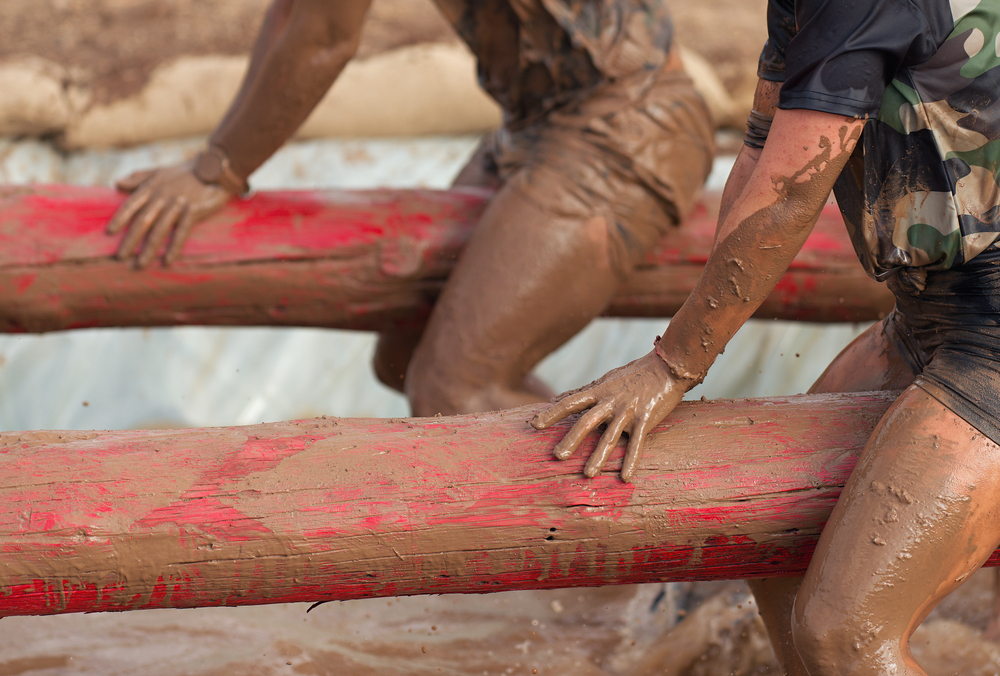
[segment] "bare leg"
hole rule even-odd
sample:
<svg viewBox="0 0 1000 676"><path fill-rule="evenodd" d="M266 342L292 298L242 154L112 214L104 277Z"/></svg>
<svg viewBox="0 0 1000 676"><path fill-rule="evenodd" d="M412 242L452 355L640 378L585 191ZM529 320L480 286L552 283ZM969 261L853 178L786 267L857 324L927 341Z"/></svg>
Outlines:
<svg viewBox="0 0 1000 676"><path fill-rule="evenodd" d="M372 365L376 376L383 384L400 392L404 392L405 375L414 351L425 329L425 324L416 327L396 328L379 333Z"/></svg>
<svg viewBox="0 0 1000 676"><path fill-rule="evenodd" d="M915 385L910 387L892 406L875 429L827 524L796 598L793 625L794 643L811 676L896 674L916 676L926 674L914 661L907 642L913 631L941 599L956 588L988 558L1000 540L1000 447Z"/></svg>
<svg viewBox="0 0 1000 676"><path fill-rule="evenodd" d="M809 390L810 393L844 392L903 389L911 384L914 376L883 333L881 323L877 323L859 336L839 354ZM788 676L809 676L793 646L791 624L793 603L802 578L773 578L747 581L755 597L780 666Z"/></svg>
<svg viewBox="0 0 1000 676"><path fill-rule="evenodd" d="M422 337L426 327L426 323L413 326L380 332L373 361L373 367L376 375L383 384L404 393L405 376L413 354ZM501 182L488 154L488 137L482 141L473 155L452 183L452 187L476 187L496 189L501 188ZM537 384L543 388L538 391L543 400L552 396L539 380Z"/></svg>
<svg viewBox="0 0 1000 676"><path fill-rule="evenodd" d="M404 392L405 374L416 348L427 326L422 325L416 328L400 328L380 333L373 361L373 365L376 375L382 383L400 392ZM556 394L544 381L529 372L522 381L520 388L536 396L538 401L545 401L550 399Z"/></svg>
<svg viewBox="0 0 1000 676"><path fill-rule="evenodd" d="M514 180L504 186L490 203L436 305L425 334L407 371L406 388L415 415L422 416L438 413L462 413L506 408L544 400L522 386L525 377L539 360L574 335L604 308L621 280L610 262L608 225L603 215L584 219L564 216L538 207L531 195L551 191L559 178L537 170L527 180Z"/></svg>

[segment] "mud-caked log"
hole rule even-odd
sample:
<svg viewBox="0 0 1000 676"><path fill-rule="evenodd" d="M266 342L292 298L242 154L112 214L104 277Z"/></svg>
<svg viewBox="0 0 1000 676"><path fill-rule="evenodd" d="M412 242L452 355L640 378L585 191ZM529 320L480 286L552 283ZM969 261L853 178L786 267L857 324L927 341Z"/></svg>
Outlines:
<svg viewBox="0 0 1000 676"><path fill-rule="evenodd" d="M568 461L553 460L550 450L566 430L565 423L539 433L525 423L538 407L467 416L417 419L317 419L243 427L179 430L95 432L13 432L0 434L0 615L254 604L458 592L483 592L665 581L767 577L800 574L867 437L895 396L891 393L683 403L649 439L633 484L620 481L614 461L594 480L581 476L593 439Z"/></svg>
<svg viewBox="0 0 1000 676"><path fill-rule="evenodd" d="M106 225L124 197L111 189L62 186L0 187L0 332L39 332L90 327L197 325L271 325L373 330L423 323L491 193L476 189L433 191L412 190L265 192L230 204L223 212L196 228L179 259L167 268L158 262L143 271L113 257L118 239L105 234ZM757 317L827 322L875 320L893 307L888 290L866 277L856 259L836 207L828 206L799 256L758 311ZM693 288L711 247L717 213L717 196L708 195L680 227L671 231L623 284L604 313L612 316L671 317Z"/></svg>

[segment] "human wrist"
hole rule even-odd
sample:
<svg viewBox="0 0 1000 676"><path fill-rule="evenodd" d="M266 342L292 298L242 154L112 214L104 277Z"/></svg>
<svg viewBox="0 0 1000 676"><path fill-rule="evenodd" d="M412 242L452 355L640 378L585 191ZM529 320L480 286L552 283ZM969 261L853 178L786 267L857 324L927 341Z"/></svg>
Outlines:
<svg viewBox="0 0 1000 676"><path fill-rule="evenodd" d="M195 158L192 171L196 178L204 184L218 186L236 195L244 195L249 192L250 188L247 180L234 171L228 155L222 148L214 144L210 144L208 148Z"/></svg>
<svg viewBox="0 0 1000 676"><path fill-rule="evenodd" d="M654 341L654 347L653 351L658 358L663 363L673 379L684 386L685 391L689 390L702 382L704 378L705 373L694 373L684 364L684 360L678 358L670 353L662 343L662 337L658 335Z"/></svg>
<svg viewBox="0 0 1000 676"><path fill-rule="evenodd" d="M764 146L773 120L773 116L762 113L752 108L747 119L747 129L745 134L744 143L748 148L760 150Z"/></svg>

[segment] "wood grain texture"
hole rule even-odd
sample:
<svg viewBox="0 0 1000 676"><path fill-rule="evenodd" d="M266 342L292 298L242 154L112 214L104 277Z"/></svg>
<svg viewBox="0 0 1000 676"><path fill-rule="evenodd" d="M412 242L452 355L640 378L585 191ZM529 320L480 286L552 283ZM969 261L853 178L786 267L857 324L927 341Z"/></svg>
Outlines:
<svg viewBox="0 0 1000 676"><path fill-rule="evenodd" d="M280 325L375 330L421 322L427 315L490 194L480 190L425 191L413 190L262 192L245 201L235 201L220 214L197 228L185 247L182 259L167 269L157 264L142 272L112 258L118 239L104 234L104 227L124 196L109 189L62 186L0 187L0 332L41 332L87 327L197 325ZM855 256L836 207L828 206L802 252L755 316L825 322L874 320L891 310L893 300L887 289L866 277ZM671 232L622 286L605 313L612 316L671 317L694 287L711 247L717 213L717 196L708 196L681 227Z"/></svg>
<svg viewBox="0 0 1000 676"><path fill-rule="evenodd" d="M621 456L593 481L581 476L593 439L570 461L555 461L549 453L567 424L539 433L526 426L533 407L480 415L417 419L319 419L234 428L104 432L17 432L0 434L0 615L254 604L453 592L483 592L661 581L794 575L804 570L822 527L871 429L895 397L892 392L685 403L651 436L634 484L623 484L615 473Z"/></svg>

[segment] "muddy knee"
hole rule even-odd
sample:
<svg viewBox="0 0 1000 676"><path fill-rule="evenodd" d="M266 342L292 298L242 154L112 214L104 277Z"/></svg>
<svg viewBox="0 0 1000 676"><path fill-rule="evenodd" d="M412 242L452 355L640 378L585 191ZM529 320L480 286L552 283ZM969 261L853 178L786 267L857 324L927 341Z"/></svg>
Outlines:
<svg viewBox="0 0 1000 676"><path fill-rule="evenodd" d="M405 393L409 399L412 415L419 417L433 416L437 414L447 415L481 410L477 405L476 388L469 386L461 368L456 368L455 359L437 359L431 353L432 349L424 349L413 354L405 380Z"/></svg>
<svg viewBox="0 0 1000 676"><path fill-rule="evenodd" d="M891 626L872 613L856 606L852 599L854 595L849 591L835 604L820 598L797 599L792 617L792 635L795 649L811 676L838 676L852 674L887 674L892 666L900 663L903 639Z"/></svg>

